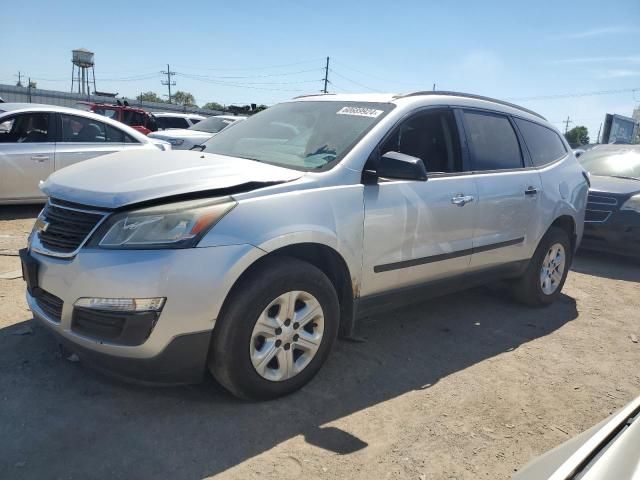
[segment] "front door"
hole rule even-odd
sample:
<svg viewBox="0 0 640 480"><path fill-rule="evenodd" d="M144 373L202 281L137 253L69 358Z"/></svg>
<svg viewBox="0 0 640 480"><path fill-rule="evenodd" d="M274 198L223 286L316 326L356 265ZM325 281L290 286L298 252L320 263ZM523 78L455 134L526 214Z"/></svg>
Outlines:
<svg viewBox="0 0 640 480"><path fill-rule="evenodd" d="M0 122L0 199L5 201L10 200L24 201L45 199L44 195L39 188L39 183L45 180L53 172L54 164L55 144L53 140L51 114L47 112L28 112L5 117Z"/></svg>
<svg viewBox="0 0 640 480"><path fill-rule="evenodd" d="M441 108L418 112L397 127L378 149L378 154L395 151L422 158L429 174L428 181L401 181L380 179L377 184L364 186L364 205L365 211L364 234L363 273L361 297L462 274L467 270L471 256L475 219L477 193L473 176L463 174L459 137L452 111Z"/></svg>

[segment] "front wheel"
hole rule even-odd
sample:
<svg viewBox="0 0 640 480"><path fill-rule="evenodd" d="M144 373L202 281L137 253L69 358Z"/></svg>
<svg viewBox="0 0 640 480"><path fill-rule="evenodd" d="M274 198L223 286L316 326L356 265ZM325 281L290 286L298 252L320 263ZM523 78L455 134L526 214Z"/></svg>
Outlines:
<svg viewBox="0 0 640 480"><path fill-rule="evenodd" d="M541 240L523 276L518 279L514 286L514 295L520 301L531 306L546 306L555 301L560 294L566 279L571 262L572 254L569 237L565 230L555 227L551 227Z"/></svg>
<svg viewBox="0 0 640 480"><path fill-rule="evenodd" d="M322 271L308 263L290 257L275 257L266 261L254 270L235 287L219 320L214 333L209 368L216 379L234 395L248 399L269 399L288 394L302 387L316 374L326 359L338 332L339 312L338 298L332 283Z"/></svg>

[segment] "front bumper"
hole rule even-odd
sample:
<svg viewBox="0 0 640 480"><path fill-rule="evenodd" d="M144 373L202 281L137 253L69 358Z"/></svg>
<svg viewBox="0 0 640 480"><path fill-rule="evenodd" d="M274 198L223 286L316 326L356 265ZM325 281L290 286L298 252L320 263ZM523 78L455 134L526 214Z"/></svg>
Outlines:
<svg viewBox="0 0 640 480"><path fill-rule="evenodd" d="M35 317L57 336L61 343L99 369L110 371L118 376L151 383L182 383L196 381L202 374L206 365L210 336L223 303L231 287L246 268L265 252L250 245L231 245L215 247L168 250L121 250L83 249L72 259L55 258L32 252L31 256L38 261L38 287L63 301L59 318L53 318L50 310L42 308L33 296L27 292L27 302ZM71 327L75 302L81 297L124 298L142 298L165 297L166 302L148 338L138 345L122 345L109 340L84 335Z"/></svg>
<svg viewBox="0 0 640 480"><path fill-rule="evenodd" d="M588 250L594 250L629 256L640 256L640 214L632 211L615 211L605 222L586 222L581 247Z"/></svg>

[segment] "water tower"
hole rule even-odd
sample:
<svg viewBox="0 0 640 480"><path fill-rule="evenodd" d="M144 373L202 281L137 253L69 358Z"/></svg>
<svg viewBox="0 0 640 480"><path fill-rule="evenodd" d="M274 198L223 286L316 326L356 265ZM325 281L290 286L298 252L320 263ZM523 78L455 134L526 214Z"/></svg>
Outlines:
<svg viewBox="0 0 640 480"><path fill-rule="evenodd" d="M72 50L72 77L71 92L74 92L74 81L77 81L77 92L83 94L90 95L90 89L89 68L91 71L93 78L94 92L96 89L94 63L94 53L84 48L77 49Z"/></svg>

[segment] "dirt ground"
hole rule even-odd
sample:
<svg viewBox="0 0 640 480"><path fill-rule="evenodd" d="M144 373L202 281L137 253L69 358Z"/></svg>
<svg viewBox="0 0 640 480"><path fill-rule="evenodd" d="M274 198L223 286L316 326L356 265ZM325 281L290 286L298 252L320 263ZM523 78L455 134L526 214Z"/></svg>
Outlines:
<svg viewBox="0 0 640 480"><path fill-rule="evenodd" d="M62 357L52 337L33 321L24 301L24 282L15 273L20 267L15 251L24 245L38 207L0 207L0 479L199 479L213 477L239 479L277 478L334 479L505 479L536 456L588 428L640 394L640 263L594 254L577 256L560 301L548 308L534 311L511 301L503 286L483 287L403 309L392 314L364 319L358 328L366 343L338 342L326 366L305 389L287 398L262 404L236 401L211 380L202 385L176 388L142 388L110 380Z"/></svg>

